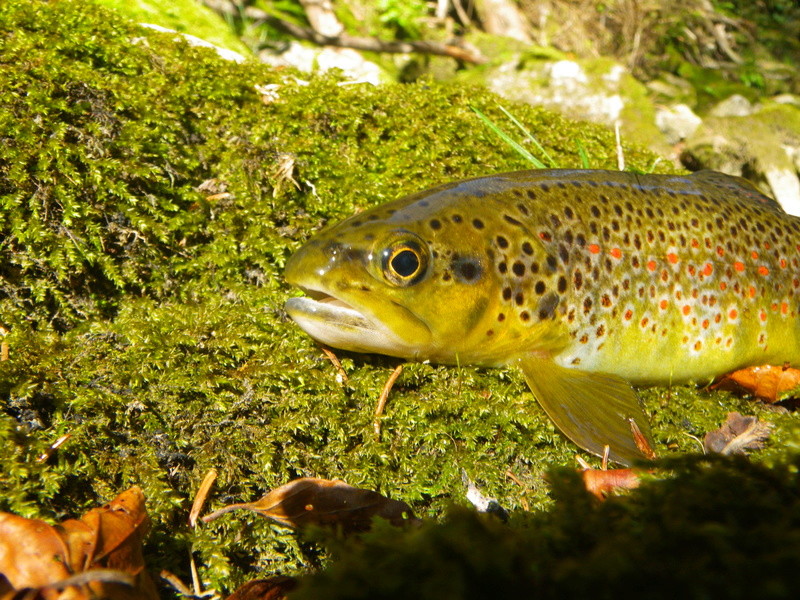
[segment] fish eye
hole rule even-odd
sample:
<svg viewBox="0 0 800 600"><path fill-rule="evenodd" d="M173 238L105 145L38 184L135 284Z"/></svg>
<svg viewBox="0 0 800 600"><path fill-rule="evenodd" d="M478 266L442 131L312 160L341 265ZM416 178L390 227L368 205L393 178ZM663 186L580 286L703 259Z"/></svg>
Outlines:
<svg viewBox="0 0 800 600"><path fill-rule="evenodd" d="M399 286L407 286L417 283L425 273L427 266L427 255L417 242L409 240L396 243L385 249L382 253L383 272L386 278L393 284Z"/></svg>

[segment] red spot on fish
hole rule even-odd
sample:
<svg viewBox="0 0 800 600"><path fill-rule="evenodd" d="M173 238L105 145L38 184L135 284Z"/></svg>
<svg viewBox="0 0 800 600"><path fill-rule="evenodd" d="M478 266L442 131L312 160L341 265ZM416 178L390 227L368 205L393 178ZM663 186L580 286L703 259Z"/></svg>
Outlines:
<svg viewBox="0 0 800 600"><path fill-rule="evenodd" d="M737 319L738 315L738 311L735 309L731 309L728 314L729 318L732 320L733 320Z"/></svg>
<svg viewBox="0 0 800 600"><path fill-rule="evenodd" d="M633 312L629 309L624 313L624 317L626 320L630 320L632 318L633 314Z"/></svg>
<svg viewBox="0 0 800 600"><path fill-rule="evenodd" d="M782 304L781 302L781 313L785 315L788 314L789 310L789 306L787 302L783 302Z"/></svg>
<svg viewBox="0 0 800 600"><path fill-rule="evenodd" d="M757 290L756 289L755 287L751 286L748 291L749 296L750 298L754 298L756 295Z"/></svg>
<svg viewBox="0 0 800 600"><path fill-rule="evenodd" d="M702 272L706 276L710 276L713 272L713 267L712 263L706 263Z"/></svg>
<svg viewBox="0 0 800 600"><path fill-rule="evenodd" d="M698 248L700 245L699 241L695 239L692 239L691 242L691 246L694 248Z"/></svg>
<svg viewBox="0 0 800 600"><path fill-rule="evenodd" d="M656 261L652 260L648 262L646 266L649 271L653 272L656 270L657 266Z"/></svg>
<svg viewBox="0 0 800 600"><path fill-rule="evenodd" d="M678 300L682 299L682 295L683 295L681 290L676 290L675 295L676 299Z"/></svg>
<svg viewBox="0 0 800 600"><path fill-rule="evenodd" d="M721 257L724 256L725 252L725 250L720 246L719 245L716 249L717 254Z"/></svg>
<svg viewBox="0 0 800 600"><path fill-rule="evenodd" d="M784 259L780 259L779 263L781 268L786 268L787 266L787 261Z"/></svg>
<svg viewBox="0 0 800 600"><path fill-rule="evenodd" d="M777 312L779 307L778 303L774 303L771 305L771 309L773 312Z"/></svg>
<svg viewBox="0 0 800 600"><path fill-rule="evenodd" d="M771 244L768 242L764 242L764 248L768 250L771 248Z"/></svg>
<svg viewBox="0 0 800 600"><path fill-rule="evenodd" d="M666 310L668 306L668 301L666 300L661 300L659 304L659 306L662 310Z"/></svg>
<svg viewBox="0 0 800 600"><path fill-rule="evenodd" d="M548 242L552 240L552 239L551 235L547 232L540 232L539 235L540 239L541 239Z"/></svg>
<svg viewBox="0 0 800 600"><path fill-rule="evenodd" d="M709 327L710 323L711 322L707 319L702 322L702 326L705 330L706 329Z"/></svg>
<svg viewBox="0 0 800 600"><path fill-rule="evenodd" d="M745 269L745 265L741 262L738 261L734 263L734 268L737 269L735 270L740 272L743 271Z"/></svg>
<svg viewBox="0 0 800 600"><path fill-rule="evenodd" d="M763 265L758 267L758 273L763 276L765 276L769 274L769 270L765 265L764 267Z"/></svg>
<svg viewBox="0 0 800 600"><path fill-rule="evenodd" d="M682 309L682 311L684 315L688 315L690 313L691 309L690 305L684 305Z"/></svg>
<svg viewBox="0 0 800 600"><path fill-rule="evenodd" d="M694 265L690 265L687 267L687 271L691 277L696 275L696 270Z"/></svg>
<svg viewBox="0 0 800 600"><path fill-rule="evenodd" d="M694 346L695 351L699 351L701 349L702 345L701 341L697 341Z"/></svg>
<svg viewBox="0 0 800 600"><path fill-rule="evenodd" d="M719 283L719 286L721 291L725 291L727 288L727 282L723 281Z"/></svg>
<svg viewBox="0 0 800 600"><path fill-rule="evenodd" d="M751 254L752 259L756 260L757 258L758 260L759 256L758 252L754 251L752 251Z"/></svg>
<svg viewBox="0 0 800 600"><path fill-rule="evenodd" d="M671 264L675 264L679 261L679 257L674 253L671 253L667 254L667 259Z"/></svg>
<svg viewBox="0 0 800 600"><path fill-rule="evenodd" d="M644 317L641 321L641 327L644 328L646 327L649 321L647 317Z"/></svg>
<svg viewBox="0 0 800 600"><path fill-rule="evenodd" d="M600 246L596 244L591 244L587 246L587 249L593 254L598 254L600 251Z"/></svg>
<svg viewBox="0 0 800 600"><path fill-rule="evenodd" d="M717 313L714 319L715 323L720 323L722 316L721 314Z"/></svg>
<svg viewBox="0 0 800 600"><path fill-rule="evenodd" d="M617 259L621 258L622 254L622 251L618 248L612 248L609 252L609 254L613 257Z"/></svg>
<svg viewBox="0 0 800 600"><path fill-rule="evenodd" d="M759 314L759 317L762 322L765 322L767 319L767 314L766 312L762 310Z"/></svg>

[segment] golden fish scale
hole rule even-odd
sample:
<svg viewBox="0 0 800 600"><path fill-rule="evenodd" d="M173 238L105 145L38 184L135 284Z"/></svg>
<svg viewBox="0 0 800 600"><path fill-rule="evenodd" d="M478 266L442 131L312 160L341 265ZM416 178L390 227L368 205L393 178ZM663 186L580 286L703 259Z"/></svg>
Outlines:
<svg viewBox="0 0 800 600"><path fill-rule="evenodd" d="M516 181L508 176L492 190L473 191L466 182L435 201L431 197L391 210L394 221L421 222L436 255L470 256L465 247L479 235L484 249L476 255L496 280L500 300L495 306L497 324L480 332L490 344L493 337L526 328L550 320L566 324L571 342L554 358L562 366L617 374L632 382L684 381L702 379L752 363L800 363L796 295L800 282L800 219L786 215L771 200L709 175L708 182L699 177L646 176L642 185L635 174L608 172L604 179L560 172L558 177ZM442 285L460 283L453 264L435 269Z"/></svg>

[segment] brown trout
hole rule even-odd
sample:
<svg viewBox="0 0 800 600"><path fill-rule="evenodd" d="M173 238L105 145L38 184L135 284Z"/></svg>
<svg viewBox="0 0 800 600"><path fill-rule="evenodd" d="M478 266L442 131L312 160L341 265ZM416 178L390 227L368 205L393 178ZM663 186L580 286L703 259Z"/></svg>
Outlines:
<svg viewBox="0 0 800 600"><path fill-rule="evenodd" d="M608 444L613 459L624 464L642 456L631 434L631 419L649 440L649 425L631 385L703 382L742 367L760 364L800 364L800 334L797 297L800 286L800 222L741 179L706 171L687 176L651 175L589 170L539 170L514 172L450 183L357 214L311 239L286 265L286 279L307 294L287 301L286 312L313 338L336 348L449 364L519 365L536 399L563 433L581 447L599 455Z"/></svg>

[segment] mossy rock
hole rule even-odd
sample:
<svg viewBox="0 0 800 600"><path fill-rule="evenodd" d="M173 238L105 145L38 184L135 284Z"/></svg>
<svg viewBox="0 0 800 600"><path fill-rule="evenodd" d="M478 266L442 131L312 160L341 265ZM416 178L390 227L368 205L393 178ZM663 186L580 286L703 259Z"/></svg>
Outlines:
<svg viewBox="0 0 800 600"><path fill-rule="evenodd" d="M409 364L391 394L379 438L374 435L373 412L381 387L397 360L342 354L349 381L341 385L320 350L287 319L281 308L291 292L280 277L287 257L318 228L362 208L451 179L522 168L528 166L481 125L469 108L473 105L500 123L496 96L478 89L428 83L405 86L342 85L332 76L301 82L290 72L222 61L215 53L148 30L87 2L17 0L0 5L0 85L4 92L0 124L0 314L10 358L0 362L0 473L0 509L53 521L78 514L136 483L144 489L154 523L146 551L149 566L189 577L187 550L193 547L204 581L224 591L249 578L304 570L304 558L294 537L254 517L226 518L193 532L184 523L198 483L211 467L220 472L212 505L251 500L299 475L336 478L407 501L422 516L434 518L462 494L461 468L512 511L524 504L541 511L552 505L542 475L553 465L572 465L575 449L554 431L515 372ZM754 412L776 424L775 442L759 459L778 463L796 432L796 418L717 393L677 388L645 390L644 401L654 421L659 451L694 450L693 436L718 426L728 410ZM613 168L617 161L613 133L599 126L576 123L537 108L510 106L562 167L579 167L578 139L597 168ZM628 165L647 171L655 156L626 146ZM63 434L72 437L45 462L36 461ZM504 476L509 468L525 487ZM280 168L293 163L290 180Z"/></svg>

